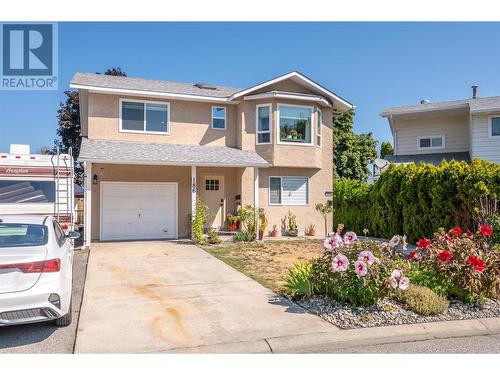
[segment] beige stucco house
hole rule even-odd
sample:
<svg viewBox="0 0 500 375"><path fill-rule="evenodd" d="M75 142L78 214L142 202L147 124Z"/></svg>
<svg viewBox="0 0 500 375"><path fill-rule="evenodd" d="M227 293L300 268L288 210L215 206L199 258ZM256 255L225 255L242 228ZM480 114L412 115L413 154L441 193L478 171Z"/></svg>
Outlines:
<svg viewBox="0 0 500 375"><path fill-rule="evenodd" d="M298 72L292 72L245 89L198 84L190 84L83 73L76 73L69 86L79 90L82 144L79 158L85 165L86 245L95 240L186 238L190 232L189 215L194 213L196 196L209 207L210 217L208 225L224 229L226 215L235 213L239 204L251 204L264 209L271 229L274 224L281 229L281 221L291 210L297 217L300 232L309 224L314 224L318 234L323 234L323 218L314 208L315 204L325 202L332 189L332 108L344 111L353 107L350 103Z"/></svg>
<svg viewBox="0 0 500 375"><path fill-rule="evenodd" d="M468 99L440 102L430 102L422 99L421 104L387 108L379 114L387 119L393 136L394 155L386 157L388 161L394 163L423 162L438 164L443 160L462 160L469 161L475 158L500 163L500 96L479 98L477 94L477 86L473 86L472 97Z"/></svg>

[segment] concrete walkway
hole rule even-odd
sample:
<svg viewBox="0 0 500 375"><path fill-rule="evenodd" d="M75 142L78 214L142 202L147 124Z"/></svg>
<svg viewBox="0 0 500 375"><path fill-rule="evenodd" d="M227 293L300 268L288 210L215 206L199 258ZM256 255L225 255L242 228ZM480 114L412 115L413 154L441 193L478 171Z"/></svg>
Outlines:
<svg viewBox="0 0 500 375"><path fill-rule="evenodd" d="M103 243L93 244L89 258L88 271L75 348L76 353L214 352L235 353L271 352L269 339L288 338L286 348L294 337L324 335L333 336L340 330L287 300L277 296L264 287L193 245L162 241Z"/></svg>

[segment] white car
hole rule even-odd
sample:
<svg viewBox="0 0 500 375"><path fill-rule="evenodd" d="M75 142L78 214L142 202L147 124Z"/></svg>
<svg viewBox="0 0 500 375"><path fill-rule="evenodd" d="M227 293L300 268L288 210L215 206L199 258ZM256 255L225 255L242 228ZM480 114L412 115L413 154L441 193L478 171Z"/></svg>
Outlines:
<svg viewBox="0 0 500 375"><path fill-rule="evenodd" d="M74 252L72 239L79 238L79 232L71 232L65 234L56 219L50 216L0 215L0 326L5 325L21 324L52 320L56 326L68 326L72 321L71 306L72 282L72 269Z"/></svg>

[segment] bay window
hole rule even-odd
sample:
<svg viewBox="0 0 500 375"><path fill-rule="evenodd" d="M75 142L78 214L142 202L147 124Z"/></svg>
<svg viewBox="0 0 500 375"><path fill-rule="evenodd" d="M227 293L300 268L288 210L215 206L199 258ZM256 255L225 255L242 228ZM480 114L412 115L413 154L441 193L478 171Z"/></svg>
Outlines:
<svg viewBox="0 0 500 375"><path fill-rule="evenodd" d="M271 144L272 112L272 108L271 104L265 104L263 105L256 105L256 112L257 120L256 118L257 128L257 144Z"/></svg>
<svg viewBox="0 0 500 375"><path fill-rule="evenodd" d="M283 143L306 144L311 145L312 143L311 129L313 108L308 106L288 105L278 104L279 122L279 143Z"/></svg>

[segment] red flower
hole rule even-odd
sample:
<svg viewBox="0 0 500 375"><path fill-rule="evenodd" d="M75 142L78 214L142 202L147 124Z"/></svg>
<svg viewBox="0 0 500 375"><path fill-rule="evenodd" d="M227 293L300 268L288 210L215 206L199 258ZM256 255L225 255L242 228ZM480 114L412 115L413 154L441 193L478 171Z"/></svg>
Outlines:
<svg viewBox="0 0 500 375"><path fill-rule="evenodd" d="M413 257L414 259L416 255L416 251L412 251L405 257L409 260L413 259Z"/></svg>
<svg viewBox="0 0 500 375"><path fill-rule="evenodd" d="M491 236L493 232L491 228L487 225L482 225L479 230L480 234L484 236Z"/></svg>
<svg viewBox="0 0 500 375"><path fill-rule="evenodd" d="M463 231L462 230L459 226L454 227L452 230L451 230L455 236L458 236L462 235Z"/></svg>
<svg viewBox="0 0 500 375"><path fill-rule="evenodd" d="M425 249L429 247L430 245L430 240L426 238L421 238L417 243L417 247L419 248L423 248Z"/></svg>
<svg viewBox="0 0 500 375"><path fill-rule="evenodd" d="M483 260L475 256L469 256L467 259L467 261L476 271L481 272L485 269L485 264Z"/></svg>
<svg viewBox="0 0 500 375"><path fill-rule="evenodd" d="M437 257L440 261L444 262L449 261L453 259L453 255L449 250L445 250L440 253L439 253Z"/></svg>

